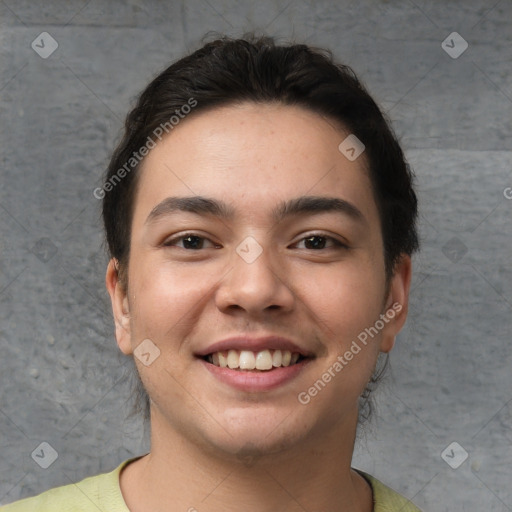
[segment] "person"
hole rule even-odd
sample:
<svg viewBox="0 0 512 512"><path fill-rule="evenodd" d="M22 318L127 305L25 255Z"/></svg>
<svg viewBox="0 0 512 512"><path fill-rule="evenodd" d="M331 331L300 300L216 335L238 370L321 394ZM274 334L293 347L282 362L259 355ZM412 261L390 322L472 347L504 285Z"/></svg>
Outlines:
<svg viewBox="0 0 512 512"><path fill-rule="evenodd" d="M383 357L388 354L406 320L412 268L411 255L420 247L416 230L417 200L413 187L414 177L387 119L350 67L335 62L330 51L301 44L280 44L266 36L247 35L238 39L221 36L171 65L147 86L126 121L124 136L114 152L102 186L93 193L103 200L103 216L110 257L105 282L111 299L118 347L134 360L150 416L150 452L123 462L114 470L7 505L4 512L37 511L182 512L259 512L268 510L354 512L415 511L419 508L376 478L351 466L362 403L367 403Z"/></svg>

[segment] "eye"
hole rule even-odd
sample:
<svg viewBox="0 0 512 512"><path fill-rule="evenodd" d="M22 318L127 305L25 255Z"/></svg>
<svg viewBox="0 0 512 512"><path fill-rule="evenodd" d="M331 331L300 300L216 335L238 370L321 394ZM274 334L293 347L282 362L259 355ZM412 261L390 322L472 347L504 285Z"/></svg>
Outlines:
<svg viewBox="0 0 512 512"><path fill-rule="evenodd" d="M298 241L299 244L304 242L306 249L318 250L327 249L331 249L348 248L347 245L332 237L328 236L324 234L312 234Z"/></svg>
<svg viewBox="0 0 512 512"><path fill-rule="evenodd" d="M205 242L210 243L214 247L221 247L217 244L215 244L206 238L201 236L194 233L185 233L185 234L166 240L162 245L166 247L177 246L179 242L182 242L182 246L179 248L194 250L204 249Z"/></svg>

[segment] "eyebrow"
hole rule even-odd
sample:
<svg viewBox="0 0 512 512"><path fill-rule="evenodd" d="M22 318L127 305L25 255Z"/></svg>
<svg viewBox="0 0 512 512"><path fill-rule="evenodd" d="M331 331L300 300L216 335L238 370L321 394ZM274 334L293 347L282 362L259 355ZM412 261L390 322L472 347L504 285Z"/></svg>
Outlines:
<svg viewBox="0 0 512 512"><path fill-rule="evenodd" d="M343 199L325 196L302 196L279 203L272 211L272 218L276 223L288 217L296 215L329 213L334 212L341 213L356 221L363 223L367 220L360 210L353 204ZM150 224L163 217L179 212L187 212L199 215L209 215L225 220L230 220L235 216L236 210L224 201L202 196L177 196L166 198L153 208L144 224Z"/></svg>

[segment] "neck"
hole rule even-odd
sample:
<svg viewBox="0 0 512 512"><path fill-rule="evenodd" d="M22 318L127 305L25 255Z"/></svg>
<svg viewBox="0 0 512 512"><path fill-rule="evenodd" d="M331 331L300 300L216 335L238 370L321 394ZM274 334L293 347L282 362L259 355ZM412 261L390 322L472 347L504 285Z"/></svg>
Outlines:
<svg viewBox="0 0 512 512"><path fill-rule="evenodd" d="M288 511L321 510L327 512L369 512L373 509L371 489L364 479L350 468L356 433L357 415L331 431L317 432L301 443L299 447L271 454L259 452L249 446L234 456L189 440L181 433L171 428L158 413L152 410L151 429L151 453L127 466L121 475L120 484L125 501L132 512L153 512L168 511L171 503L174 510L186 512L237 512L241 509L248 512L262 512L270 510L284 510Z"/></svg>

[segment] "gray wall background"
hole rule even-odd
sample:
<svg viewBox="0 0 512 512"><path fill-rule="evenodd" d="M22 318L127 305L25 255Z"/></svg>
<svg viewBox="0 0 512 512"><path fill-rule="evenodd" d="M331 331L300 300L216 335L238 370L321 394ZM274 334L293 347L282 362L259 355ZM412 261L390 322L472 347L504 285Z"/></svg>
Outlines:
<svg viewBox="0 0 512 512"><path fill-rule="evenodd" d="M92 196L134 97L154 75L183 54L197 48L209 29L237 36L249 29L332 49L337 58L353 67L391 118L416 175L421 211L422 253L416 257L410 316L392 354L392 371L377 393L378 413L356 448L353 465L369 472L408 497L426 511L512 511L512 357L511 353L512 255L511 244L512 188L512 4L511 0L433 1L354 1L336 2L303 0L247 1L56 1L0 0L0 123L1 147L0 194L0 503L6 503L116 467L123 459L147 452L148 440L138 419L125 420L130 406L129 373L132 365L118 351L113 334L110 306L103 282L106 263L99 220L99 201ZM59 43L54 53L44 60L30 45L46 31ZM45 470L31 456L43 441L58 452L58 459ZM468 458L455 470L440 455L454 441L468 453ZM454 59L440 45L455 30L470 46ZM446 460L459 463L460 448L455 449ZM462 48L460 40L448 41L452 53Z"/></svg>

